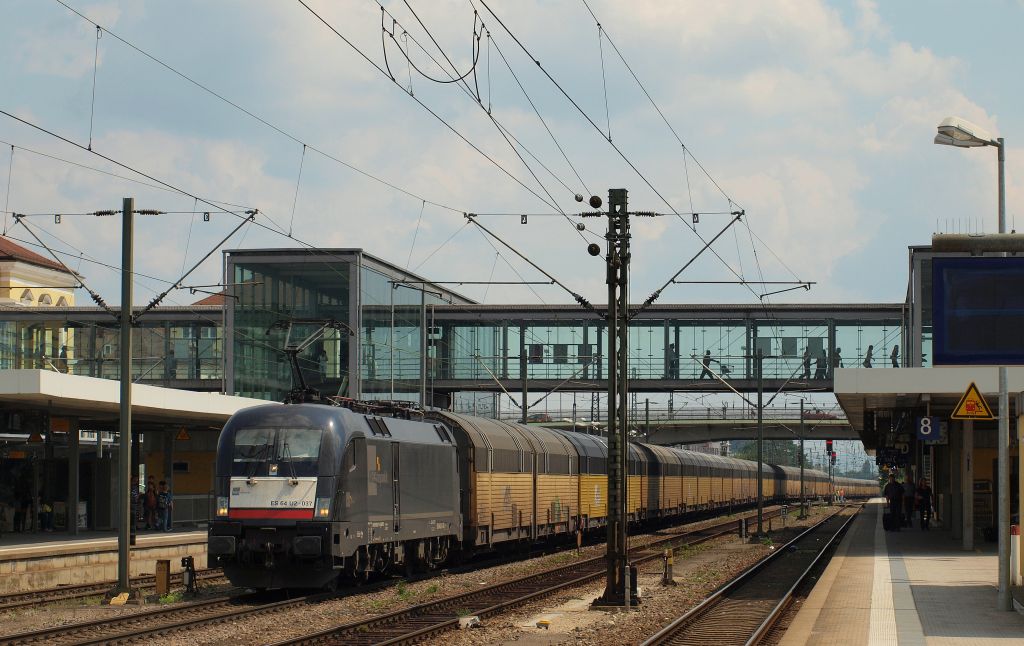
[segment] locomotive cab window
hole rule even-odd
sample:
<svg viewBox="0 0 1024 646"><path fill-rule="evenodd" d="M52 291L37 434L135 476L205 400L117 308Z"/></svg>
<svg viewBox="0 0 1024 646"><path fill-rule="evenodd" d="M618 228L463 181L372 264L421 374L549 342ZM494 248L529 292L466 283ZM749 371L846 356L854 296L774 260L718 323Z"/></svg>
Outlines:
<svg viewBox="0 0 1024 646"><path fill-rule="evenodd" d="M249 477L260 476L270 476L295 477L317 475L317 465L323 433L321 429L299 428L250 428L238 430L235 434L233 457L233 475Z"/></svg>

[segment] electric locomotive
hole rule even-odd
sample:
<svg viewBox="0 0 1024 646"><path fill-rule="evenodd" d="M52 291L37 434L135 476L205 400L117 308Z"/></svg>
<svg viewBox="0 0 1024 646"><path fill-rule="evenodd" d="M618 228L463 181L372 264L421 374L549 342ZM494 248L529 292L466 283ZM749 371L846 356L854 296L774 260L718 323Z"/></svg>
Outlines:
<svg viewBox="0 0 1024 646"><path fill-rule="evenodd" d="M443 561L461 533L455 444L444 426L321 404L261 405L241 411L230 417L219 438L215 478L216 516L209 533L208 554L211 565L219 565L233 584L258 589L276 587L306 588L331 586L342 572L357 576L415 560L431 563Z"/></svg>

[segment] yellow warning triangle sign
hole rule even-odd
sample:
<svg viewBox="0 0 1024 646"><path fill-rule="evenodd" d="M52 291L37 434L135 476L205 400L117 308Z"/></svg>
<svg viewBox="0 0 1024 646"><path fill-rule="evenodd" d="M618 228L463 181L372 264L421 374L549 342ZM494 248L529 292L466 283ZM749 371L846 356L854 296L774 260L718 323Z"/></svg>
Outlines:
<svg viewBox="0 0 1024 646"><path fill-rule="evenodd" d="M994 414L974 382L972 382L954 409L951 418L961 420L990 420L995 418Z"/></svg>
<svg viewBox="0 0 1024 646"><path fill-rule="evenodd" d="M186 441L190 440L190 436L186 429L182 427L177 434L175 439L178 441Z"/></svg>

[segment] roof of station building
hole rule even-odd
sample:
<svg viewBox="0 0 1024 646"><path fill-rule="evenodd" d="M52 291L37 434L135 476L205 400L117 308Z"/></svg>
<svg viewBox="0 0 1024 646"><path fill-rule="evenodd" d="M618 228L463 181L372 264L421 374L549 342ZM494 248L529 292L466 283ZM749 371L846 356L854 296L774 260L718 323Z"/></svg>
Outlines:
<svg viewBox="0 0 1024 646"><path fill-rule="evenodd" d="M56 261L47 258L15 243L6 237L0 237L0 261L18 261L54 270L73 275L75 274Z"/></svg>
<svg viewBox="0 0 1024 646"><path fill-rule="evenodd" d="M317 248L313 249L293 248L260 248L256 249L231 249L223 252L225 258L230 258L236 262L243 262L247 257L302 258L304 262L321 261L346 261L357 256L369 261L396 278L400 278L402 283L421 284L430 287L467 304L475 304L475 301L447 287L451 282L446 281L436 282L426 279L413 271L359 248Z"/></svg>

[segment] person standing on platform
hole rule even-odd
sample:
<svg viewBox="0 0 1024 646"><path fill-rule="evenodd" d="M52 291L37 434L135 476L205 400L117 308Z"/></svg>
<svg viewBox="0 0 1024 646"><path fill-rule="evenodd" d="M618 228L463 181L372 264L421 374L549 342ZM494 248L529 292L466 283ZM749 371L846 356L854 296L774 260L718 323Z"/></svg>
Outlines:
<svg viewBox="0 0 1024 646"><path fill-rule="evenodd" d="M872 368L873 352L873 345L869 345L866 352L864 361L863 362L863 366L866 368Z"/></svg>
<svg viewBox="0 0 1024 646"><path fill-rule="evenodd" d="M888 502L888 512L891 520L891 524L888 529L892 531L898 531L901 523L901 509L903 494L902 486L896 482L895 474L890 473L888 482L883 490L883 494Z"/></svg>
<svg viewBox="0 0 1024 646"><path fill-rule="evenodd" d="M157 529L167 532L171 531L172 521L173 497L166 481L159 481L159 491L157 494Z"/></svg>
<svg viewBox="0 0 1024 646"><path fill-rule="evenodd" d="M930 519L932 515L932 490L926 478L921 478L917 489L916 496L917 506L920 513L920 526L923 531L929 531L930 527Z"/></svg>
<svg viewBox="0 0 1024 646"><path fill-rule="evenodd" d="M899 367L899 346L894 344L892 351L890 355L891 365L894 369Z"/></svg>
<svg viewBox="0 0 1024 646"><path fill-rule="evenodd" d="M905 479L903 485L903 502L902 509L905 520L905 526L909 527L913 526L914 507L916 492L916 488L913 483L912 479L908 475Z"/></svg>
<svg viewBox="0 0 1024 646"><path fill-rule="evenodd" d="M145 519L145 530L156 529L157 493L157 489L154 476L147 477L147 484L144 497Z"/></svg>
<svg viewBox="0 0 1024 646"><path fill-rule="evenodd" d="M810 347L809 345L805 347L802 359L803 371L802 379L810 379L811 375L811 356Z"/></svg>

